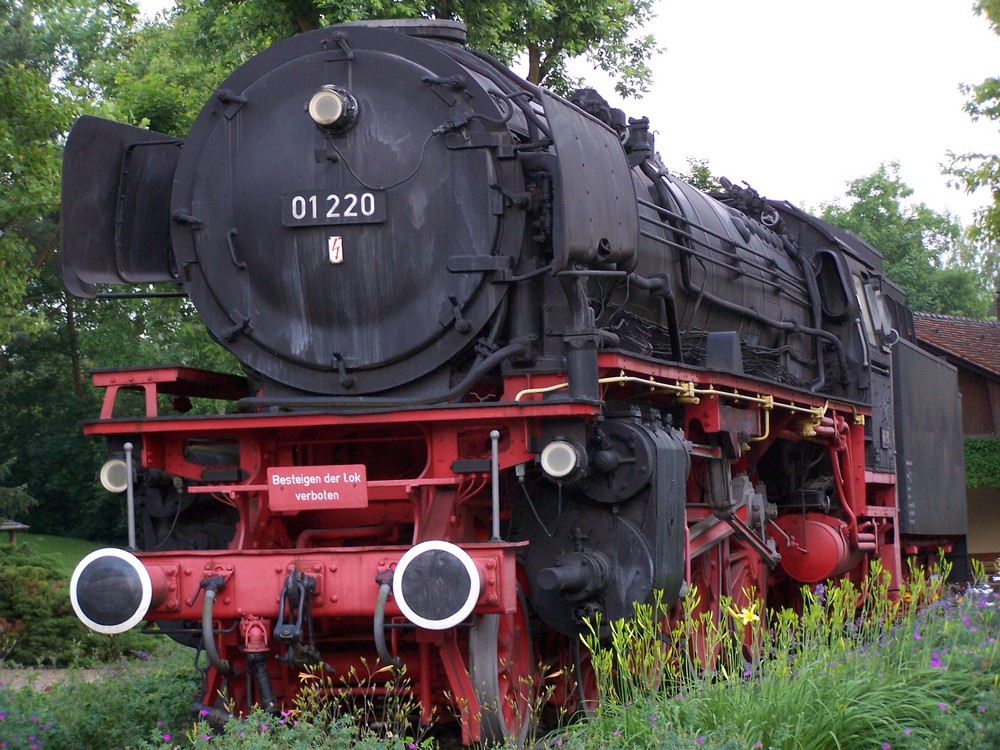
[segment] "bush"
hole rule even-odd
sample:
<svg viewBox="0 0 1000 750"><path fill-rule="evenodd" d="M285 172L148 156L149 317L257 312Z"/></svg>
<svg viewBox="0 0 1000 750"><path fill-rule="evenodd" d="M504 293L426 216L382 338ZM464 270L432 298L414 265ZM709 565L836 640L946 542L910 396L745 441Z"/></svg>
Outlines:
<svg viewBox="0 0 1000 750"><path fill-rule="evenodd" d="M353 724L345 720L332 720L326 715L287 710L278 716L256 709L248 717L231 719L220 734L216 734L206 723L198 722L182 737L174 737L165 725L155 729L149 742L141 745L142 750L170 750L179 746L196 750L298 750L347 750L358 747L355 743L356 734Z"/></svg>
<svg viewBox="0 0 1000 750"><path fill-rule="evenodd" d="M272 713L256 708L246 717L232 717L218 733L207 722L209 712L205 709L182 737L165 726L158 726L148 742L141 746L142 750L171 750L179 747L191 750L367 750L425 750L435 747L433 741L422 736L422 731L414 726L419 707L411 694L412 686L405 674L395 675L391 683L396 689L382 695L379 689L385 685L375 680L387 667L368 673L371 690L349 695L338 695L338 688L348 683L354 686L357 673L352 670L345 683L318 670L310 670L300 675L302 686L293 706L279 713Z"/></svg>
<svg viewBox="0 0 1000 750"><path fill-rule="evenodd" d="M151 638L134 632L113 636L101 635L87 629L76 617L71 607L67 578L60 570L60 561L54 556L40 553L28 544L0 545L0 659L24 666L89 666L96 662L111 661L130 651L150 647Z"/></svg>
<svg viewBox="0 0 1000 750"><path fill-rule="evenodd" d="M191 656L187 649L178 648L171 654L160 658L159 665L129 664L127 669L109 668L104 677L93 683L85 682L77 675L40 693L30 688L12 689L0 685L0 739L6 742L5 748L29 748L33 746L47 750L118 750L139 745L158 726L181 726L185 721L201 677L191 667Z"/></svg>

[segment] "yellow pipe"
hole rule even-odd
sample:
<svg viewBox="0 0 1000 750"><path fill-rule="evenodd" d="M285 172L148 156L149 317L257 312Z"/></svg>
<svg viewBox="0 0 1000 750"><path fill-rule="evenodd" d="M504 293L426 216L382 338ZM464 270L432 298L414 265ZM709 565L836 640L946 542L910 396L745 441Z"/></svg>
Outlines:
<svg viewBox="0 0 1000 750"><path fill-rule="evenodd" d="M759 404L767 410L778 408L787 411L806 414L815 418L824 416L829 407L828 399L822 407L803 407L789 403L777 402L772 395L749 396L735 392L719 390L714 387L696 389L693 382L679 382L673 384L623 375L598 379L598 384L631 384L642 385L650 388L669 391L697 402L696 396L714 395L742 402ZM524 396L548 393L568 388L569 382L540 388L525 389L515 394L515 402L520 402Z"/></svg>

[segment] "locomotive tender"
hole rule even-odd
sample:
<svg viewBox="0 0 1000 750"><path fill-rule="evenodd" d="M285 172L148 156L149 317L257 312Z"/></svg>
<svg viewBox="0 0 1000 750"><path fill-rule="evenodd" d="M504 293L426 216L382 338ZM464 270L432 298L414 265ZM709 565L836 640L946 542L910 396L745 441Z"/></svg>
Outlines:
<svg viewBox="0 0 1000 750"><path fill-rule="evenodd" d="M955 371L913 347L910 317L871 246L793 207L724 181L725 193L710 196L678 180L659 163L647 119L627 119L588 89L567 100L522 80L494 59L464 46L464 26L446 21L351 23L296 36L254 57L225 80L183 141L118 123L82 117L67 142L63 190L63 259L65 286L76 295L94 296L101 285L174 283L188 295L214 338L241 362L246 378L181 367L152 367L93 374L106 396L100 417L83 428L108 440L103 485L128 497L129 522L142 528L134 553L106 549L85 558L72 578L72 599L79 617L99 632L116 633L145 621L205 652L207 675L200 701L216 717L229 708L275 707L294 696L300 670L320 664L347 693L366 664L404 665L425 724L456 710L465 742L524 736L543 663L574 677L549 699L572 711L592 691L577 644L586 619L626 617L657 588L670 603L697 585L702 609L719 617L720 596L736 606L794 604L801 586L847 575L859 582L875 558L899 581L902 556L961 547L966 525ZM226 414L184 414L197 397L232 401ZM144 394L142 416L115 412L123 388Z"/></svg>

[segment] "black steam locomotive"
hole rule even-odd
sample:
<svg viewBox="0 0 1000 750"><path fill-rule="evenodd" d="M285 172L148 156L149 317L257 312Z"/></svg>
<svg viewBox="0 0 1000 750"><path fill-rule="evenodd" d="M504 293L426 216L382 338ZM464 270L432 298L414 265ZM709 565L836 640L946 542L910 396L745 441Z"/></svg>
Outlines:
<svg viewBox="0 0 1000 750"><path fill-rule="evenodd" d="M902 555L962 549L965 521L955 372L914 347L910 317L873 247L787 204L726 182L711 196L679 180L658 161L648 119L628 119L589 89L563 100L465 45L464 26L447 20L340 25L288 39L250 60L221 84L184 141L110 121L82 117L66 145L63 191L63 279L72 293L93 297L101 285L172 283L190 297L212 336L241 362L246 378L180 367L142 367L93 375L106 394L101 416L84 428L109 442L104 486L127 497L135 553L103 550L81 562L71 592L79 617L101 632L119 632L144 620L205 651L210 667L200 701L210 712L278 705L295 695L298 671L316 663L345 677L364 659L405 667L426 724L454 705L467 742L525 733L543 661L573 681L546 694L570 711L588 698L587 665L576 644L587 619L626 617L657 588L670 603L697 585L703 610L718 618L721 596L739 605L793 603L802 585L845 576L860 581L875 558L899 581ZM228 414L207 416L170 410L198 397L229 400ZM144 393L145 416L119 416L115 404L122 388Z"/></svg>

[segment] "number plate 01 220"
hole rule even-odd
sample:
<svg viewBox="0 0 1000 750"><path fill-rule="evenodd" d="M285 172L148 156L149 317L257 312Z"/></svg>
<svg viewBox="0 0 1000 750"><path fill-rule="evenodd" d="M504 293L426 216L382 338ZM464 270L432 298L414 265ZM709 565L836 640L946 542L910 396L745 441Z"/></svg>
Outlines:
<svg viewBox="0 0 1000 750"><path fill-rule="evenodd" d="M282 225L290 227L349 224L362 223L382 223L386 218L385 191L376 190L328 191L305 191L281 195Z"/></svg>

